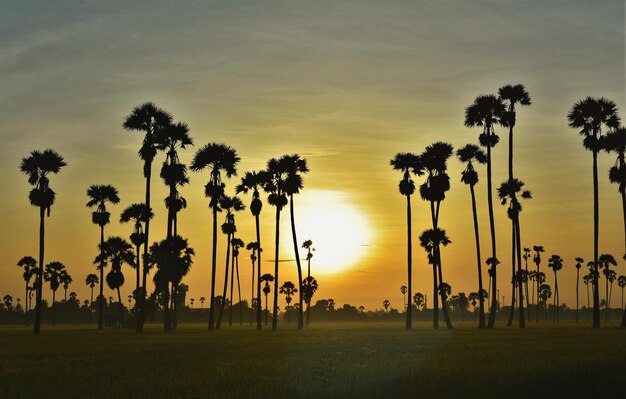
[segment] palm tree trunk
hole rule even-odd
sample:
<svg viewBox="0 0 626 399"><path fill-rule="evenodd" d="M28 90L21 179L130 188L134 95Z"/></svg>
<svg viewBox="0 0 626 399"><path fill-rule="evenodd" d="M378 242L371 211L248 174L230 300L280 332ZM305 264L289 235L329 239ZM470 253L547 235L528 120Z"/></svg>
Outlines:
<svg viewBox="0 0 626 399"><path fill-rule="evenodd" d="M407 293L408 293L409 302L407 304L406 318L406 322L405 329L412 329L412 308L411 304L412 292L412 235L411 210L410 195L406 195L407 201L407 255L408 289Z"/></svg>
<svg viewBox="0 0 626 399"><path fill-rule="evenodd" d="M40 331L41 319L41 306L42 298L43 276L44 252L45 215L45 209L42 207L40 207L40 222L39 245L39 266L37 271L36 292L36 303L35 314L34 331L34 335L38 335Z"/></svg>
<svg viewBox="0 0 626 399"><path fill-rule="evenodd" d="M135 300L135 311L137 311L138 304L138 300L140 295L140 267L141 269L140 260L140 245L136 245L136 279Z"/></svg>
<svg viewBox="0 0 626 399"><path fill-rule="evenodd" d="M265 324L267 327L268 323L268 316L269 312L268 307L268 296L269 295L265 294Z"/></svg>
<svg viewBox="0 0 626 399"><path fill-rule="evenodd" d="M214 326L215 290L216 263L217 243L217 205L214 205L212 211L213 209L212 242L212 257L211 280L211 288L210 303L209 316L208 331L214 330Z"/></svg>
<svg viewBox="0 0 626 399"><path fill-rule="evenodd" d="M229 321L228 326L232 327L233 314L234 298L233 291L235 272L235 263L234 248L232 248L233 255L231 260L230 291L230 296L229 317ZM233 238L234 240L234 236L233 234Z"/></svg>
<svg viewBox="0 0 626 399"><path fill-rule="evenodd" d="M439 314L438 293L438 289L437 266L435 261L433 261L433 288L434 292L433 297L433 328L438 329L439 327L438 322Z"/></svg>
<svg viewBox="0 0 626 399"><path fill-rule="evenodd" d="M252 264L252 268L251 287L251 292L250 313L250 323L249 321L250 326L251 326L253 322L254 312L254 307L253 305L255 297L254 296L254 292L255 280L254 282L255 274L255 263L253 260Z"/></svg>
<svg viewBox="0 0 626 399"><path fill-rule="evenodd" d="M301 261L299 255L299 249L296 232L295 222L294 207L294 203L293 194L291 194L289 202L290 204L290 215L292 232L292 236L298 274L298 299L299 303L298 316L298 322L297 329L302 331L303 327L303 303L302 280L302 274Z"/></svg>
<svg viewBox="0 0 626 399"><path fill-rule="evenodd" d="M496 237L494 215L493 209L492 186L491 146L487 145L487 173L488 205L491 239L492 257L495 261L496 258ZM487 328L493 328L495 324L495 317L497 310L497 300L496 295L492 295L490 311ZM494 264L492 267L492 292L497 293L497 271ZM487 127L487 133L490 138L490 127Z"/></svg>
<svg viewBox="0 0 626 399"><path fill-rule="evenodd" d="M123 327L124 325L124 317L123 306L121 298L120 288L118 287L117 286L118 301L118 305L120 320L120 327Z"/></svg>
<svg viewBox="0 0 626 399"><path fill-rule="evenodd" d="M540 285L541 285L539 280L537 280L537 285L536 289L537 299L536 319L536 323L539 323L539 304L540 300L539 293ZM537 276L538 279L539 277L540 264L538 263L535 265L537 266L536 270Z"/></svg>
<svg viewBox="0 0 626 399"><path fill-rule="evenodd" d="M608 274L607 272L606 278L606 282L605 301L605 322L609 321L608 320L609 306L609 287ZM608 267L605 267L606 271L608 272Z"/></svg>
<svg viewBox="0 0 626 399"><path fill-rule="evenodd" d="M579 322L579 273L580 269L577 268L576 290L576 322Z"/></svg>
<svg viewBox="0 0 626 399"><path fill-rule="evenodd" d="M222 299L220 306L220 312L218 316L215 328L219 330L221 326L222 319L224 315L227 296L228 281L229 271L230 251L231 243L230 245L232 235L228 233L227 238L227 250L225 266L225 270L223 290Z"/></svg>
<svg viewBox="0 0 626 399"><path fill-rule="evenodd" d="M260 237L260 226L259 213L255 217L256 237L258 246L257 267L257 277L256 281L257 287L257 330L260 331L262 330L262 314L261 291L261 265L262 253Z"/></svg>
<svg viewBox="0 0 626 399"><path fill-rule="evenodd" d="M556 307L555 312L556 310L556 321L558 322L560 321L559 314L560 299L559 296L558 282L557 271L555 271L555 293L556 303Z"/></svg>
<svg viewBox="0 0 626 399"><path fill-rule="evenodd" d="M169 283L166 282L163 292L163 315L164 331L170 331L171 329L170 315L169 312L170 294Z"/></svg>
<svg viewBox="0 0 626 399"><path fill-rule="evenodd" d="M279 278L278 274L279 252L279 247L280 213L280 205L277 204L276 209L276 215L275 238L275 261L274 259L275 267L274 283L273 304L272 326L272 330L277 330L278 312L278 286Z"/></svg>
<svg viewBox="0 0 626 399"><path fill-rule="evenodd" d="M598 185L597 151L593 150L593 173L594 207L594 272L595 270L593 281L594 286L593 299L593 328L600 328L600 314L598 280L598 250L599 228L599 208Z"/></svg>
<svg viewBox="0 0 626 399"><path fill-rule="evenodd" d="M143 255L144 253L143 266L143 283L139 293L138 291L139 302L138 317L137 316L136 331L138 333L143 332L144 322L146 314L145 307L147 292L147 286L146 284L148 269L147 261L148 263L149 236L150 218L148 217L145 221L145 233L144 248ZM145 204L148 214L150 213L151 209L150 201L151 165L151 161L143 166L146 180L145 197Z"/></svg>
<svg viewBox="0 0 626 399"><path fill-rule="evenodd" d="M470 185L470 189L472 204L472 208L474 228L475 240L476 246L477 266L478 274L479 296L479 323L478 328L482 329L486 328L485 321L484 299L482 294L483 290L481 257L480 250L480 241L478 220L477 215L475 194L473 185Z"/></svg>
<svg viewBox="0 0 626 399"><path fill-rule="evenodd" d="M52 293L53 300L52 301L52 325L53 327L56 326L55 319L56 301L56 290L53 290Z"/></svg>
<svg viewBox="0 0 626 399"><path fill-rule="evenodd" d="M25 325L28 325L29 321L28 316L28 311L29 309L28 304L29 306L28 297L28 279L26 282L25 295L24 299L25 307L24 306L25 312Z"/></svg>
<svg viewBox="0 0 626 399"><path fill-rule="evenodd" d="M241 287L239 273L238 257L237 256L235 260L236 262L236 270L237 284L238 290L239 310L240 322L240 326L243 325L243 309L241 295Z"/></svg>
<svg viewBox="0 0 626 399"><path fill-rule="evenodd" d="M509 316L507 322L507 327L511 327L514 317L515 305L516 301L515 288L515 280L516 272L515 268L516 246L516 234L515 223L513 219L511 219L512 235L512 274L511 283L512 287L511 300L511 307L509 312Z"/></svg>
<svg viewBox="0 0 626 399"><path fill-rule="evenodd" d="M447 329L453 329L453 327L449 315L447 300L447 294L444 289L440 289L440 293L444 318L446 325ZM443 283L442 273L441 260L440 249L438 244L435 249L436 250L437 266L438 273L439 277L439 281L440 287Z"/></svg>
<svg viewBox="0 0 626 399"><path fill-rule="evenodd" d="M104 297L103 293L104 277L103 270L104 272L104 263L101 259L100 264L100 278L99 285L100 293L99 297L98 320L98 329L101 330L103 329L103 315ZM100 230L100 244L101 248L102 248L104 241L104 226L102 225ZM100 255L102 258L102 249L100 250Z"/></svg>
<svg viewBox="0 0 626 399"><path fill-rule="evenodd" d="M522 250L521 245L521 231L519 219L517 216L515 223L516 227L517 258L517 274L519 302L519 328L525 328L525 316L524 312L523 289L523 285L521 263L521 254Z"/></svg>

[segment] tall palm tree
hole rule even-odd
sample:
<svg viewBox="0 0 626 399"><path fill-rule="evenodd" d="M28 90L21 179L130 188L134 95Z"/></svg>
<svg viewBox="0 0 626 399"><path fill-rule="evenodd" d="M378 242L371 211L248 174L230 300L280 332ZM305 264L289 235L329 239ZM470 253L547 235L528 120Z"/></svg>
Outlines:
<svg viewBox="0 0 626 399"><path fill-rule="evenodd" d="M264 282L264 286L263 291L265 298L265 324L267 327L268 321L268 296L271 291L270 285L269 283L273 281L274 281L274 277L270 274L266 273L260 277L260 281Z"/></svg>
<svg viewBox="0 0 626 399"><path fill-rule="evenodd" d="M286 281L281 285L279 293L284 294L287 305L286 309L287 308L289 308L292 300L292 296L299 291L291 281ZM290 312L288 311L286 312L287 316L287 322L290 322L289 316Z"/></svg>
<svg viewBox="0 0 626 399"><path fill-rule="evenodd" d="M437 269L439 254L439 249L441 245L446 246L451 243L450 239L447 236L445 230L437 228L435 229L427 229L419 236L420 244L427 253L429 264L433 264L433 296L434 300L433 309L433 328L438 330L438 291L442 291L442 298L445 298L445 293L440 289L442 282L437 283L438 281Z"/></svg>
<svg viewBox="0 0 626 399"><path fill-rule="evenodd" d="M252 265L251 290L251 305L255 299L255 264L258 258L257 253L259 250L259 246L258 242L249 242L246 246L247 250L251 251L250 257ZM250 326L253 322L254 310L254 306L251 306L250 321ZM261 281L259 279L260 276L257 275L257 281ZM260 289L260 282L257 288ZM261 298L257 298L258 301Z"/></svg>
<svg viewBox="0 0 626 399"><path fill-rule="evenodd" d="M576 258L575 259L576 263L575 267L576 267L576 316L576 322L580 321L579 320L579 292L580 272L580 268L581 268L584 261L582 258L578 257Z"/></svg>
<svg viewBox="0 0 626 399"><path fill-rule="evenodd" d="M255 219L256 241L258 258L257 267L257 278L256 282L257 288L257 302L261 304L261 283L260 279L261 273L261 264L262 252L260 228L260 214L262 209L263 203L260 197L260 190L264 187L268 180L268 175L266 171L259 171L255 172L246 172L242 178L240 183L236 188L236 193L246 193L251 190L252 192L252 200L250 204L250 210ZM257 330L262 330L262 310L260 304L257 308ZM254 283L254 271L253 273L253 285Z"/></svg>
<svg viewBox="0 0 626 399"><path fill-rule="evenodd" d="M518 289L519 301L519 328L525 328L524 308L523 299L523 275L521 265L521 245L519 215L522 210L522 206L519 200L518 196L524 199L528 199L532 198L530 191L522 190L524 183L520 180L515 178L502 183L498 190L498 196L504 206L508 203L507 214L512 221L514 242L513 254L517 256L517 270L513 270L512 277ZM511 325L513 312L510 314L508 326ZM515 299L513 299L511 313L513 309L515 303ZM515 290L511 293L514 297Z"/></svg>
<svg viewBox="0 0 626 399"><path fill-rule="evenodd" d="M302 283L303 295L304 299L307 304L306 319L307 326L310 322L310 306L312 298L318 289L318 282L313 276L309 275L304 279Z"/></svg>
<svg viewBox="0 0 626 399"><path fill-rule="evenodd" d="M273 158L268 161L266 166L267 176L267 180L263 188L268 194L268 203L276 208L275 225L275 243L274 276L273 315L272 313L272 330L276 330L278 318L278 284L279 280L278 276L280 236L280 216L282 209L288 204L288 199L285 190L286 181L289 175L288 166L283 158L279 159Z"/></svg>
<svg viewBox="0 0 626 399"><path fill-rule="evenodd" d="M25 321L28 325L28 319L29 303L28 298L30 281L33 276L37 271L37 261L33 257L29 256L24 256L18 261L17 265L23 269L23 278L25 282L25 295L24 299L25 307Z"/></svg>
<svg viewBox="0 0 626 399"><path fill-rule="evenodd" d="M492 149L499 143L499 138L495 133L494 126L498 124L505 110L504 105L500 99L493 95L482 95L477 97L471 105L466 108L465 113L465 119L464 123L466 127L482 127L482 132L479 136L480 145L487 148L487 192L491 239L491 258L497 259L496 237L493 207L492 186L492 159L491 155ZM497 300L496 295L492 295L491 306L487 328L493 328L495 323L495 316L497 309ZM497 288L497 273L495 267L492 267L492 292L496 292Z"/></svg>
<svg viewBox="0 0 626 399"><path fill-rule="evenodd" d="M100 254L99 258L101 275L104 267L110 263L111 267L106 276L106 282L110 289L117 291L119 316L120 325L124 326L124 315L120 289L125 280L122 270L124 264L132 265L135 261L135 257L132 245L124 239L117 236L107 238L100 246Z"/></svg>
<svg viewBox="0 0 626 399"><path fill-rule="evenodd" d="M409 300L410 301L412 294L412 228L411 205L411 196L415 191L415 184L411 177L411 173L418 175L422 174L419 156L411 153L397 153L390 163L394 170L400 171L403 175L402 179L399 184L399 188L400 194L406 196L407 206L407 277L408 285L407 289ZM412 329L412 308L409 303L407 306L405 329Z"/></svg>
<svg viewBox="0 0 626 399"><path fill-rule="evenodd" d="M148 102L135 107L125 119L122 126L127 130L140 132L144 134L143 143L138 153L143 163L143 174L146 180L145 189L145 199L144 203L147 209L151 211L151 177L152 163L157 153L156 132L172 123L172 117L169 113L158 107L153 103ZM146 287L144 283L139 294L139 316L137 320L136 331L142 333L145 314L144 305L146 294ZM150 221L146 219L145 224L144 258L148 260L149 233ZM143 262L144 274L147 274L145 261Z"/></svg>
<svg viewBox="0 0 626 399"><path fill-rule="evenodd" d="M90 312L92 311L93 307L93 290L96 285L99 284L99 279L97 275L92 273L91 273L86 276L85 282L90 288L91 293L90 298Z"/></svg>
<svg viewBox="0 0 626 399"><path fill-rule="evenodd" d="M538 245L534 245L532 250L536 252L535 253L533 257L533 262L535 263L536 267L536 278L539 278L540 271L541 257L541 253L545 252L543 246ZM539 281L537 284L537 301L539 301L539 291L541 283ZM536 319L537 324L539 321L539 309L537 306Z"/></svg>
<svg viewBox="0 0 626 399"><path fill-rule="evenodd" d="M229 271L229 265L234 269L234 256L232 265L229 264L231 252L231 242L237 229L235 222L235 217L234 212L244 210L245 206L241 200L236 196L231 197L224 195L220 200L220 208L226 211L225 221L221 227L223 233L227 236L226 249L226 255L225 270L223 292L222 296L224 299L221 304L220 309L215 328L220 329L223 316L225 309L227 294ZM232 288L231 290L231 303L232 301Z"/></svg>
<svg viewBox="0 0 626 399"><path fill-rule="evenodd" d="M554 303L555 309L554 320L559 321L559 305L560 307L559 298L559 292L558 285L557 272L562 269L563 265L563 259L558 255L552 255L548 261L548 265L554 272L555 279L554 292Z"/></svg>
<svg viewBox="0 0 626 399"><path fill-rule="evenodd" d="M194 156L190 169L197 172L207 168L210 174L209 182L205 186L205 194L210 200L209 206L212 210L213 219L212 230L212 248L211 271L211 290L209 316L208 331L214 330L215 286L216 263L217 247L217 214L220 210L219 203L221 198L224 194L225 186L223 182L223 174L228 178L237 175L237 168L240 158L237 154L235 149L223 144L210 143L199 149Z"/></svg>
<svg viewBox="0 0 626 399"><path fill-rule="evenodd" d="M436 230L440 227L439 220L441 203L445 198L445 194L450 188L450 181L447 171L447 160L453 153L453 147L449 143L437 142L428 146L420 156L420 165L422 170L426 175L426 179L424 183L420 185L420 195L423 200L430 202L432 229ZM440 293L444 318L448 329L452 328L451 321L449 316L446 291L439 288L438 292ZM439 242L436 242L435 257L439 285L443 283L441 259Z"/></svg>
<svg viewBox="0 0 626 399"><path fill-rule="evenodd" d="M593 165L592 169L593 177L594 207L594 265L596 278L594 281L593 328L600 328L600 313L597 274L598 260L599 218L598 175L597 156L602 147L602 140L604 139L603 128L615 129L619 127L620 119L617 114L617 107L614 102L603 98L598 98L588 97L574 104L567 116L570 128L578 129L580 134L584 136L583 144L586 149L592 151L592 157Z"/></svg>
<svg viewBox="0 0 626 399"><path fill-rule="evenodd" d="M232 314L234 302L234 293L233 284L235 276L237 281L238 290L240 321L240 326L242 323L242 312L243 308L241 304L241 289L239 275L238 259L239 253L239 249L245 246L245 243L239 238L234 237L231 239L232 253L231 280L230 295L231 301L231 305L229 309L229 326L232 326Z"/></svg>
<svg viewBox="0 0 626 399"><path fill-rule="evenodd" d="M525 295L526 303L527 317L530 322L530 313L529 290L528 286L528 282L531 277L531 273L528 269L528 261L531 257L531 252L530 248L524 247L523 250L524 254L521 256L524 260L525 266L525 273L526 277L525 282ZM534 296L534 290L533 293Z"/></svg>
<svg viewBox="0 0 626 399"><path fill-rule="evenodd" d="M67 165L61 155L51 149L47 149L43 151L36 150L31 152L30 155L21 159L20 167L20 171L28 176L28 183L34 187L29 193L29 200L31 205L39 208L40 223L39 230L39 256L36 280L36 300L35 311L34 334L38 335L40 331L43 272L45 246L44 248L45 228L44 218L46 214L49 218L51 208L55 201L56 193L49 187L49 174L58 174L63 166Z"/></svg>
<svg viewBox="0 0 626 399"><path fill-rule="evenodd" d="M469 186L470 190L472 205L472 209L476 250L478 277L479 292L484 292L482 278L482 264L480 248L479 228L474 187L479 182L478 174L474 167L474 162L481 164L485 164L487 160L486 154L477 146L472 144L468 144L457 150L456 154L459 161L467 164L462 173L461 181L465 184ZM479 323L478 328L482 329L486 328L485 320L484 297L478 294L479 304Z"/></svg>
<svg viewBox="0 0 626 399"><path fill-rule="evenodd" d="M53 294L52 307L52 325L55 326L56 325L55 320L56 298L56 292L59 287L61 283L60 278L62 274L65 270L65 265L57 261L53 261L45 265L44 278L45 281L49 282Z"/></svg>
<svg viewBox="0 0 626 399"><path fill-rule="evenodd" d="M605 300L607 304L605 311L605 321L608 321L608 310L609 306L608 305L610 301L609 298L609 285L610 281L609 280L610 266L616 266L617 263L614 257L610 254L601 254L598 259L599 263L603 266L603 274L605 275L606 285L606 289Z"/></svg>
<svg viewBox="0 0 626 399"><path fill-rule="evenodd" d="M110 185L91 185L87 191L87 196L90 198L86 205L89 208L97 207L92 214L92 222L100 227L100 259L103 263L105 260L102 251L104 240L104 227L110 222L110 213L106 208L107 203L116 204L121 202L116 188ZM103 289L104 277L103 272L104 268L100 266L100 294L98 300L98 329L103 330L103 308L104 302Z"/></svg>
<svg viewBox="0 0 626 399"><path fill-rule="evenodd" d="M303 308L303 296L302 283L303 279L302 272L301 261L299 253L299 246L296 232L294 208L294 195L299 194L303 186L303 176L301 175L309 172L306 159L297 154L285 155L280 159L284 164L288 174L284 184L284 192L289 197L290 219L294 252L298 274L298 322L297 329L302 330L304 325Z"/></svg>
<svg viewBox="0 0 626 399"><path fill-rule="evenodd" d="M142 224L154 216L153 212L146 207L145 204L139 203L134 203L127 207L122 213L120 217L120 223L134 222L133 231L130 236L130 240L136 249L136 261L134 265L136 272L135 306L137 307L139 295L141 287L145 287L147 275L145 268L144 269L144 273L139 272L141 268L140 247L145 244L145 236ZM143 284L141 281L140 274L143 274Z"/></svg>

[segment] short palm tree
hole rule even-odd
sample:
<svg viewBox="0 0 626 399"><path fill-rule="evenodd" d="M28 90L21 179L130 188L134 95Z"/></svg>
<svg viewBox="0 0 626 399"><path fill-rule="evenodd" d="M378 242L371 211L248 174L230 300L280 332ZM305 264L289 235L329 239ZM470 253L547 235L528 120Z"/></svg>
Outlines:
<svg viewBox="0 0 626 399"><path fill-rule="evenodd" d="M131 243L135 246L136 252L136 262L134 263L136 271L135 307L137 307L140 290L145 290L147 275L147 271L144 266L143 273L139 272L141 268L140 247L145 244L145 236L142 224L154 216L153 212L148 210L145 204L135 203L127 207L122 213L120 217L120 223L134 222L133 231L130 236ZM143 283L139 276L143 274Z"/></svg>
<svg viewBox="0 0 626 399"><path fill-rule="evenodd" d="M56 293L61 283L60 278L62 274L65 270L65 265L57 261L53 261L45 265L44 272L44 280L49 282L51 290L53 295L52 306L52 325L55 326Z"/></svg>
<svg viewBox="0 0 626 399"><path fill-rule="evenodd" d="M593 194L594 192L594 259L595 277L599 275L597 268L598 266L599 214L598 173L597 156L602 147L602 140L604 139L603 128L616 129L619 127L620 120L617 114L617 106L613 101L602 98L588 97L574 104L567 116L570 127L578 130L580 134L584 136L583 144L586 149L592 151ZM597 278L593 282L594 287L593 306L593 328L600 328L600 311L598 283Z"/></svg>
<svg viewBox="0 0 626 399"><path fill-rule="evenodd" d="M45 249L44 245L45 231L45 214L49 217L51 208L55 201L56 194L51 188L49 184L49 174L59 174L62 167L67 165L61 155L51 149L47 149L43 151L36 150L31 152L30 155L21 159L20 167L20 171L28 176L28 181L30 185L34 186L29 195L29 200L31 205L39 208L40 223L39 230L39 256L36 280L36 298L35 311L34 334L38 335L40 331L41 319L41 307L44 257Z"/></svg>
<svg viewBox="0 0 626 399"><path fill-rule="evenodd" d="M292 296L299 291L291 281L286 281L281 285L279 293L284 294L285 296L285 300L287 304L287 308L289 308L292 300ZM287 312L287 322L290 322L289 315L291 313Z"/></svg>
<svg viewBox="0 0 626 399"><path fill-rule="evenodd" d="M131 131L136 131L144 134L143 143L138 153L143 163L143 174L146 180L145 189L145 199L144 203L147 209L152 210L151 205L151 181L152 163L157 153L156 132L172 123L172 117L169 113L158 107L154 103L148 102L135 107L125 119L123 123L124 129ZM146 296L146 286L144 285L139 295L139 316L137 320L136 331L142 332L145 315L144 304ZM144 259L148 260L149 232L150 222L148 219L145 223ZM144 274L147 268L144 262Z"/></svg>
<svg viewBox="0 0 626 399"><path fill-rule="evenodd" d="M559 294L558 283L557 272L562 269L563 265L563 260L560 256L555 254L550 257L548 261L548 265L554 272L555 279L554 292L554 301L555 313L553 317L555 321L559 321L559 309L560 305L559 300Z"/></svg>
<svg viewBox="0 0 626 399"><path fill-rule="evenodd" d="M609 275L612 270L610 270L610 266L616 266L617 263L614 257L610 254L603 254L599 256L598 262L603 266L603 273L605 276L606 283L605 300L607 304L605 308L605 321L608 321L608 310L610 301L609 296Z"/></svg>
<svg viewBox="0 0 626 399"><path fill-rule="evenodd" d="M310 320L310 302L315 291L311 292L311 286L307 287L306 285L311 283L311 261L313 257L313 251L315 251L312 240L305 240L302 245L303 249L307 250L306 261L307 259L307 277L303 280L302 285L302 294L307 306L306 315L306 325L308 325ZM314 279L316 286L315 290L317 290L317 281Z"/></svg>
<svg viewBox="0 0 626 399"><path fill-rule="evenodd" d="M391 304L389 300L384 300L383 303L383 307L386 313L387 310L388 312L388 308L389 308Z"/></svg>
<svg viewBox="0 0 626 399"><path fill-rule="evenodd" d="M525 246L523 249L524 254L521 256L524 260L525 266L525 273L527 277L525 284L525 293L526 305L528 320L530 321L531 316L530 315L530 300L528 282L530 278L530 273L531 273L528 269L528 261L531 257L530 252L531 254L531 249ZM533 290L533 296L534 294L534 288Z"/></svg>
<svg viewBox="0 0 626 399"><path fill-rule="evenodd" d="M575 267L576 267L576 298L576 322L580 321L579 320L579 292L580 272L580 268L581 268L584 261L582 258L578 257L576 258L575 259L576 263Z"/></svg>
<svg viewBox="0 0 626 399"><path fill-rule="evenodd" d="M267 274L262 275L260 279L260 281L264 282L263 292L265 297L265 324L267 327L268 321L268 312L269 314L268 305L268 296L271 291L270 284L270 282L274 281L274 277L270 274L265 273Z"/></svg>
<svg viewBox="0 0 626 399"><path fill-rule="evenodd" d="M100 248L102 252L104 240L104 228L110 221L110 213L106 208L107 203L116 204L120 202L117 190L112 185L91 185L87 191L87 196L90 198L86 205L89 208L97 207L92 214L92 222L100 227ZM103 329L103 308L104 302L103 289L104 277L103 272L104 268L100 266L100 293L98 299L98 329ZM101 251L100 256L100 260L104 262L105 259Z"/></svg>
<svg viewBox="0 0 626 399"><path fill-rule="evenodd" d="M230 291L231 305L229 309L229 326L232 326L232 322L233 316L232 316L234 300L234 289L233 284L236 276L237 283L239 304L240 322L240 326L242 323L242 312L243 308L241 304L241 288L239 274L239 261L238 263L239 250L245 246L245 243L240 239L234 236L231 240L232 251L233 255L232 258Z"/></svg>
<svg viewBox="0 0 626 399"><path fill-rule="evenodd" d="M259 246L258 242L249 242L246 246L247 250L251 251L250 256L251 261L252 265L251 280L251 304L255 299L255 289L256 282L258 282L257 293L260 291L260 281L258 274L255 282L255 265L257 261L258 257ZM254 308L255 307L251 306L250 321L250 325L252 325L253 321L254 312ZM257 297L256 300L260 300L260 297Z"/></svg>
<svg viewBox="0 0 626 399"><path fill-rule="evenodd" d="M505 111L504 105L500 99L493 95L482 95L477 97L471 105L466 108L465 113L465 119L464 123L466 127L482 127L482 132L479 136L480 145L486 148L487 158L487 192L491 239L491 258L497 259L496 236L493 207L492 186L492 159L491 155L492 149L496 146L499 141L499 137L495 133L495 125L499 123L502 116ZM495 317L497 309L497 299L495 295L492 295L491 306L487 328L493 328L495 323ZM493 292L497 291L497 276L495 268L493 268L491 281Z"/></svg>
<svg viewBox="0 0 626 399"><path fill-rule="evenodd" d="M124 239L117 236L110 237L100 245L100 255L98 261L100 262L99 266L102 276L103 267L109 264L112 266L106 276L106 282L110 289L117 291L118 301L119 319L120 325L124 326L124 314L120 288L123 284L125 280L121 267L125 264L131 265L135 262L135 258L132 245Z"/></svg>
<svg viewBox="0 0 626 399"><path fill-rule="evenodd" d="M304 279L302 283L303 297L307 305L306 318L306 324L308 325L310 322L310 307L311 301L315 293L318 289L318 282L313 276L309 275Z"/></svg>
<svg viewBox="0 0 626 399"><path fill-rule="evenodd" d="M217 214L220 210L219 205L220 200L224 194L225 186L223 182L223 175L228 178L236 176L237 172L237 165L241 158L237 155L236 150L224 144L211 143L204 146L197 151L190 166L191 170L198 172L204 169L208 170L210 174L209 180L205 187L205 194L210 200L209 205L212 211L213 218L212 229L212 247L211 270L211 289L208 330L211 331L215 329L214 321L215 317L215 282L216 266L217 244Z"/></svg>
<svg viewBox="0 0 626 399"><path fill-rule="evenodd" d="M85 282L90 288L91 295L90 296L90 311L94 310L93 309L93 290L95 286L99 283L99 279L97 275L92 273L91 273L86 276Z"/></svg>
<svg viewBox="0 0 626 399"><path fill-rule="evenodd" d="M260 226L260 214L262 209L263 203L260 197L260 191L267 183L268 179L268 175L266 171L257 171L255 172L246 172L242 178L240 183L236 188L236 193L246 193L252 190L252 200L249 208L255 219L256 241L257 248L256 249L258 261L257 264L257 278L256 282L257 290L257 300L260 305L261 301L261 282L259 278L261 275L261 264L262 252ZM257 330L262 330L262 311L261 306L257 306ZM253 284L255 283L254 278L254 270L253 273Z"/></svg>
<svg viewBox="0 0 626 399"><path fill-rule="evenodd" d="M623 309L624 305L624 287L626 287L626 276L622 275L620 275L617 280L618 281L618 285L621 289L621 306Z"/></svg>
<svg viewBox="0 0 626 399"><path fill-rule="evenodd" d="M411 196L415 191L415 184L411 177L411 174L422 174L419 156L411 153L397 153L390 163L394 170L400 171L403 176L399 184L399 188L400 194L406 197L407 205L406 209L407 215L407 277L408 285L407 289L409 301L412 295L412 227L411 204ZM407 308L405 328L412 329L412 307L408 303Z"/></svg>
<svg viewBox="0 0 626 399"><path fill-rule="evenodd" d="M438 283L437 271L437 267L439 260L439 250L441 246L446 246L451 243L444 230L438 228L436 229L427 229L419 236L420 244L425 250L427 252L428 262L433 265L433 296L434 300L433 309L433 328L438 330L438 290L443 298L445 298L445 292L439 288L443 282Z"/></svg>
<svg viewBox="0 0 626 399"><path fill-rule="evenodd" d="M609 179L611 183L618 185L618 190L622 199L624 230L625 231L624 238L625 253L626 251L626 127L621 127L608 133L603 141L603 149L610 153L615 153L616 157L615 164L609 169Z"/></svg>
<svg viewBox="0 0 626 399"><path fill-rule="evenodd" d="M25 307L25 320L28 325L28 319L29 303L28 298L30 281L37 271L37 261L33 257L29 256L24 256L18 261L17 265L23 269L23 278L25 282L25 295L24 299Z"/></svg>
<svg viewBox="0 0 626 399"><path fill-rule="evenodd" d="M536 252L535 253L533 257L533 262L535 263L536 267L536 277L538 278L539 274L541 273L540 271L541 257L541 253L545 252L543 246L538 245L534 245L532 250ZM541 283L537 282L537 300L539 300L539 291ZM537 324L539 321L539 309L537 306L536 319Z"/></svg>
<svg viewBox="0 0 626 399"><path fill-rule="evenodd" d="M478 279L479 292L483 292L482 271L482 264L480 248L479 228L474 187L479 182L478 174L474 167L474 163L485 164L487 160L486 154L477 146L472 144L468 144L457 150L456 154L459 161L467 164L462 173L461 181L465 184L469 186L471 195L473 219L477 261ZM485 320L484 297L480 295L479 302L479 323L478 328L482 329L486 328Z"/></svg>
<svg viewBox="0 0 626 399"><path fill-rule="evenodd" d="M59 277L59 282L63 285L64 293L64 302L67 302L67 290L69 286L73 281L72 277L68 274L66 270L64 270Z"/></svg>
<svg viewBox="0 0 626 399"><path fill-rule="evenodd" d="M403 304L405 307L405 309L408 309L407 306L406 302L407 286L404 285L400 287L400 290L403 295Z"/></svg>

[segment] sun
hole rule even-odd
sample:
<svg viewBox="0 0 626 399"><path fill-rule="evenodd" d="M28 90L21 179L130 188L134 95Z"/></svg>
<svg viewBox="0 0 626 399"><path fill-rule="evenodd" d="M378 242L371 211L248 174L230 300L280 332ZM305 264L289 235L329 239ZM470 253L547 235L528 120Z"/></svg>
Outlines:
<svg viewBox="0 0 626 399"><path fill-rule="evenodd" d="M325 190L309 190L297 196L295 202L296 228L300 247L305 240L312 240L314 249L311 264L311 275L327 275L342 272L355 265L365 254L372 238L372 232L365 214L352 202L349 194L337 191ZM286 233L282 242L282 246L286 251L293 250L293 246L290 233ZM285 226L283 231L290 231L289 218L285 217ZM306 251L301 249L301 258L306 259ZM306 262L303 262L303 272L306 273Z"/></svg>

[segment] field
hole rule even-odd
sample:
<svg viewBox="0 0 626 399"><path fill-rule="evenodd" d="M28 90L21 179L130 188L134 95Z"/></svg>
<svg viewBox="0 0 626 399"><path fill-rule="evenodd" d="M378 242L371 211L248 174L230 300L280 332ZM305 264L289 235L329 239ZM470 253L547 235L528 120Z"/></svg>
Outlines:
<svg viewBox="0 0 626 399"><path fill-rule="evenodd" d="M294 325L281 325L279 331L264 331L259 333L248 326L227 328L210 333L201 324L181 325L177 331L166 334L155 324L140 336L127 329L96 331L93 326L43 326L41 337L34 337L26 327L0 327L0 398L280 398L351 398L446 397L469 398L514 397L621 397L626 391L626 331L615 324L594 331L585 323L566 322L559 324L533 324L525 331L500 327L492 331L477 331L472 323L461 325L452 331L432 331L426 324L418 323L413 331L405 331L399 323L336 323L316 324L304 331L293 331Z"/></svg>

